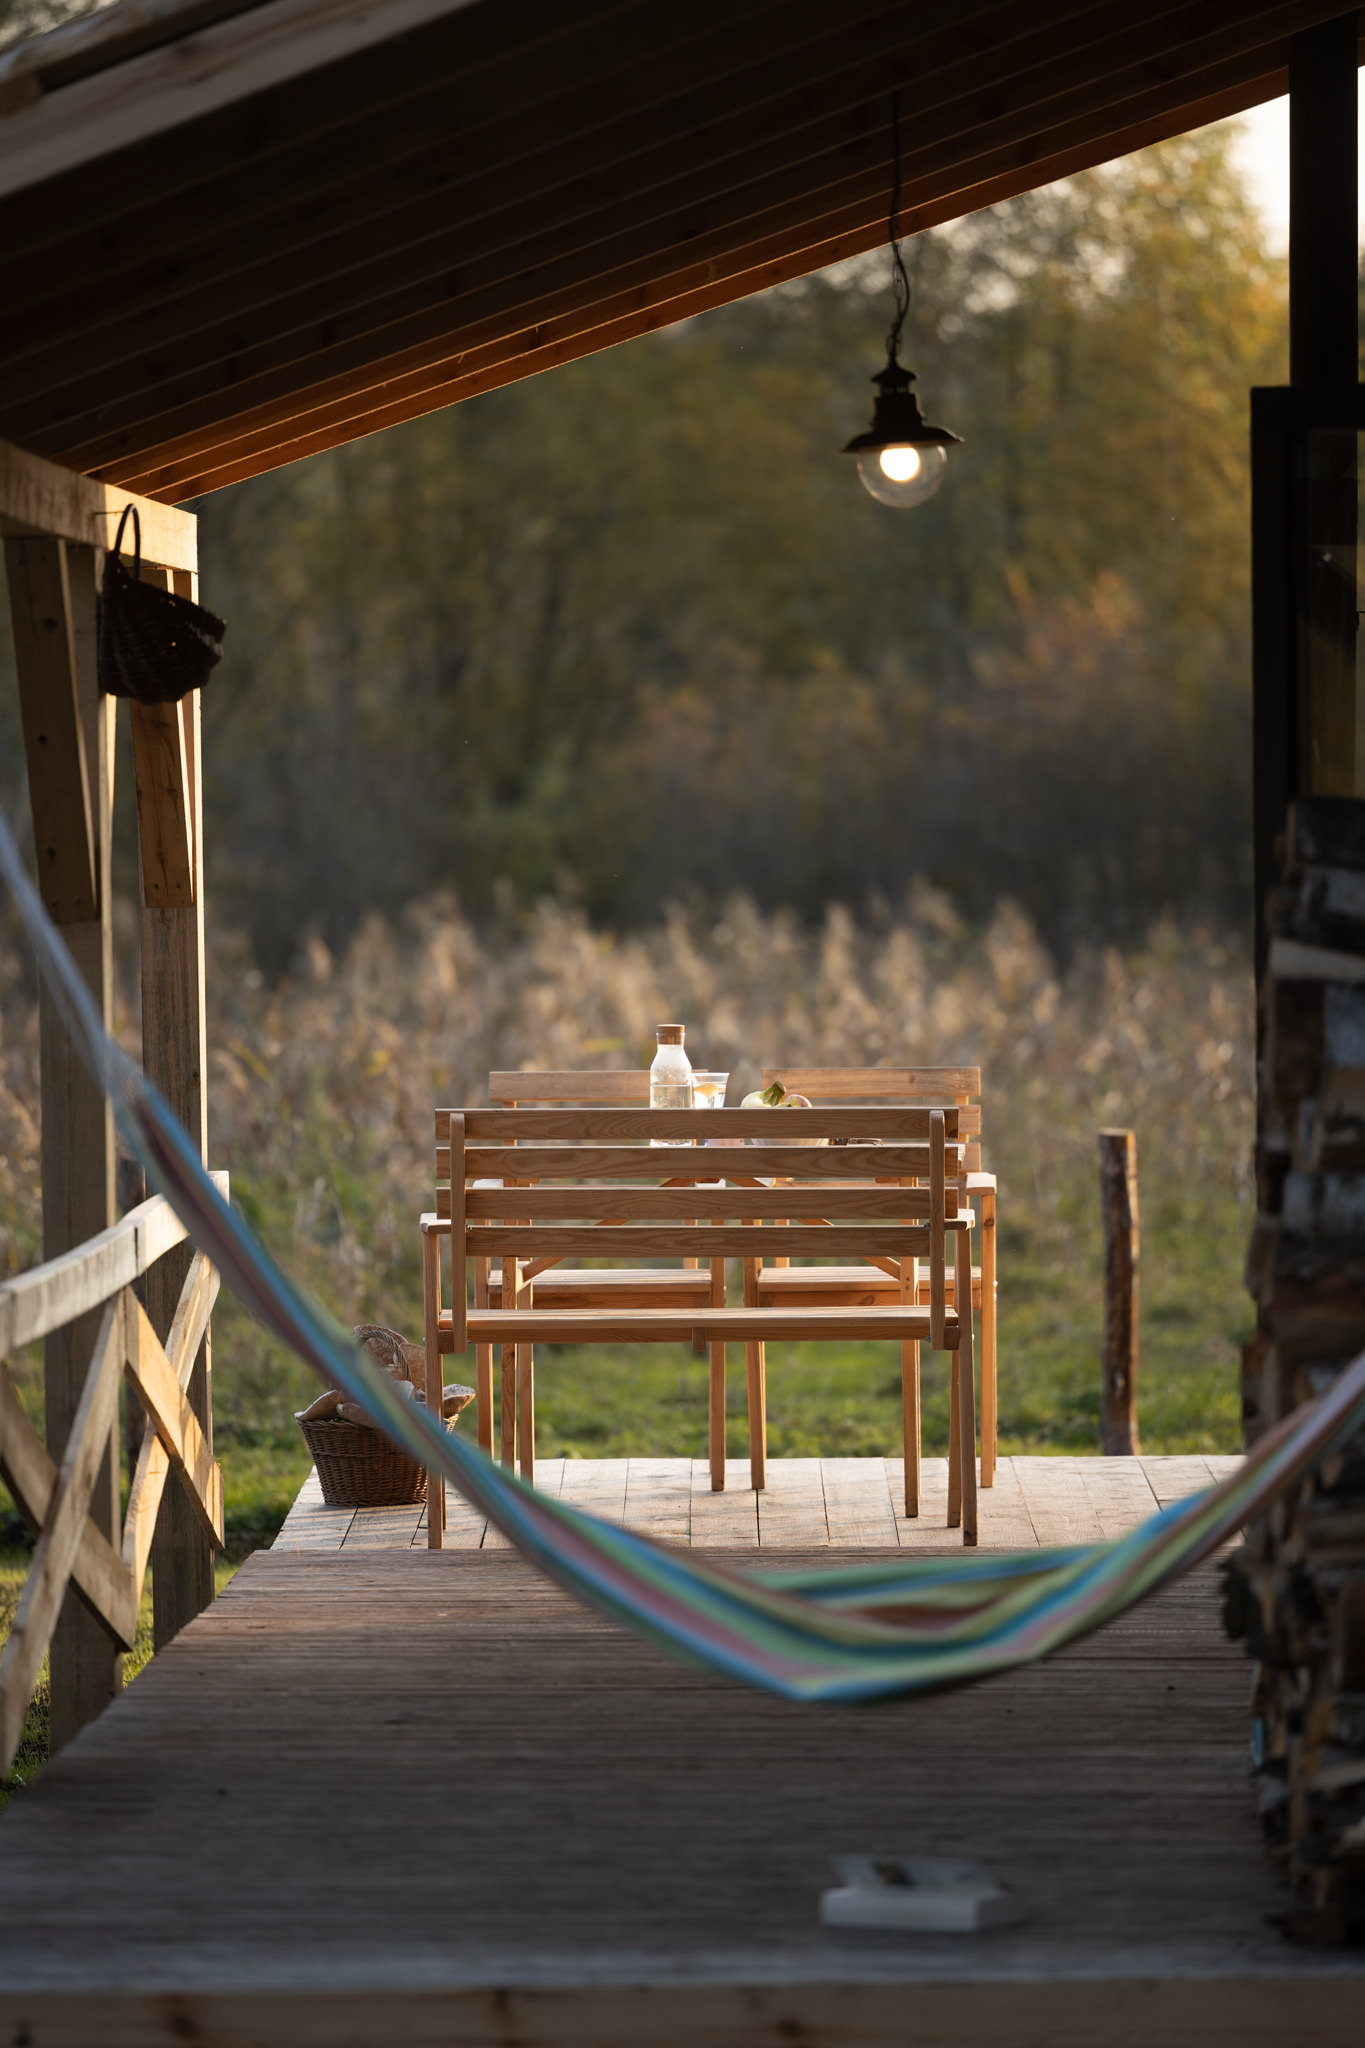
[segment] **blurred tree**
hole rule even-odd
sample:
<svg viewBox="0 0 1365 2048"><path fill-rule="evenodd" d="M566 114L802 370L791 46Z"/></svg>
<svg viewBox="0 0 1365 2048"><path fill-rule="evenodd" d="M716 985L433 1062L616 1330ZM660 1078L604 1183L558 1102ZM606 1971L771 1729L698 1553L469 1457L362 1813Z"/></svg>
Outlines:
<svg viewBox="0 0 1365 2048"><path fill-rule="evenodd" d="M230 619L226 659L206 698L207 844L216 914L249 925L263 964L278 969L309 925L337 946L362 915L451 883L475 915L547 891L576 895L600 920L648 921L669 896L744 888L810 915L831 897L895 896L922 872L978 913L1004 892L1020 896L1053 940L1078 930L1118 935L1168 905L1237 914L1246 906L1249 787L1247 388L1285 376L1285 276L1236 171L1226 123L918 236L906 245L915 291L907 349L926 412L966 437L937 499L906 515L873 504L838 449L866 424L890 306L885 255L845 265L200 501L205 596Z"/></svg>

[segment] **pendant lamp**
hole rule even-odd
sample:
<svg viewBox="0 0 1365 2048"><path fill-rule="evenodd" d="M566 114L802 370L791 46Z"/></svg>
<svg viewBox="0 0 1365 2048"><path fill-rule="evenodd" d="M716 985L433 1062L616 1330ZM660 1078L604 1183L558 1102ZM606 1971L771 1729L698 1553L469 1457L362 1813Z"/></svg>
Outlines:
<svg viewBox="0 0 1365 2048"><path fill-rule="evenodd" d="M908 311L910 290L898 236L901 184L899 93L892 100L893 178L889 233L892 255L893 323L887 339L887 363L871 380L879 387L870 429L849 441L842 452L855 454L860 481L871 496L890 507L907 508L924 503L935 494L945 476L948 447L961 444L959 435L925 421L911 387L916 378L898 360L904 322Z"/></svg>

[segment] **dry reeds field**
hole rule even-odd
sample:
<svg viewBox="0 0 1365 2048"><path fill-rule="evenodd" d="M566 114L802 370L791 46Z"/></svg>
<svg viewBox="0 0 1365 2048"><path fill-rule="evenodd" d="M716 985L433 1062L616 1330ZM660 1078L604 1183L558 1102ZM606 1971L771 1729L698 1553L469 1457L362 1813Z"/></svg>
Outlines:
<svg viewBox="0 0 1365 2048"><path fill-rule="evenodd" d="M860 925L836 906L816 931L736 898L718 920L674 911L654 929L614 938L558 904L477 931L447 899L421 902L395 927L373 920L338 959L314 940L278 986L267 986L234 940L218 936L210 959L211 1153L273 1251L344 1320L421 1327L416 1215L431 1202L433 1106L485 1100L489 1068L647 1064L658 1020L683 1018L694 1062L730 1070L732 1103L766 1064L979 1063L983 1070L986 1164L1000 1176L1001 1447L1076 1451L1097 1449L1101 1294L1096 1129L1125 1124L1137 1130L1143 1226L1141 1420L1144 1448L1233 1450L1238 1445L1237 1346L1251 1319L1239 1278L1251 1210L1252 992L1244 955L1209 932L1160 923L1136 951L1079 951L1062 972L1018 911L1004 905L983 929L964 927L943 897L920 887L903 910ZM705 1436L704 1364L684 1354L560 1351L537 1359L539 1438L543 1454L699 1453ZM215 1318L214 1413L238 1540L267 1536L306 1465L291 1414L310 1395L306 1375L226 1301ZM844 1353L772 1347L769 1373L771 1454L876 1453L895 1449L899 1398L893 1348L864 1345ZM38 1256L37 1017L20 955L0 959L0 1273ZM929 1362L925 1448L947 1437L944 1388ZM735 1374L732 1453L742 1452L742 1373ZM131 1007L119 1028L136 1045Z"/></svg>

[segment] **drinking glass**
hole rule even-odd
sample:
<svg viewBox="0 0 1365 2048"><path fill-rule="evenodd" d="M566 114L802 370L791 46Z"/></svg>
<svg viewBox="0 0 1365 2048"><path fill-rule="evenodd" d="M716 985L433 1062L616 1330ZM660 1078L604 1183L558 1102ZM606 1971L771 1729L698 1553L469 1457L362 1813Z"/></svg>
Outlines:
<svg viewBox="0 0 1365 2048"><path fill-rule="evenodd" d="M693 1106L697 1109L713 1109L723 1107L729 1076L728 1072L723 1072L694 1069L692 1074L693 1090Z"/></svg>

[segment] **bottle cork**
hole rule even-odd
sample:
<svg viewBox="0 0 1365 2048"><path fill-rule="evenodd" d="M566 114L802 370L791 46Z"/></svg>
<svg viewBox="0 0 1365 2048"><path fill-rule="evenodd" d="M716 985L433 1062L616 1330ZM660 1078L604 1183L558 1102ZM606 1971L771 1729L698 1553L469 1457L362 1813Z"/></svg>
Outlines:
<svg viewBox="0 0 1365 2048"><path fill-rule="evenodd" d="M658 1044L663 1045L668 1044L681 1046L684 1042L685 1026L681 1024L664 1024L657 1027L656 1032L656 1039Z"/></svg>

